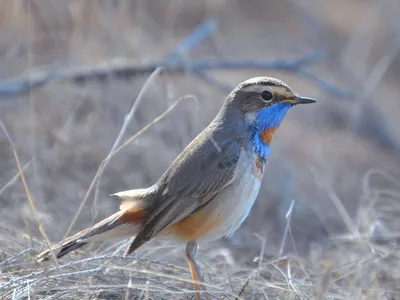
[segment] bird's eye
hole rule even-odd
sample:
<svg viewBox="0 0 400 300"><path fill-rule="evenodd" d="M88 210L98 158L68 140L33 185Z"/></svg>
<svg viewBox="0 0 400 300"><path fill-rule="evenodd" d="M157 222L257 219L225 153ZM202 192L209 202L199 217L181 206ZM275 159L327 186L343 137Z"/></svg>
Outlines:
<svg viewBox="0 0 400 300"><path fill-rule="evenodd" d="M261 92L261 98L265 101L271 101L273 99L273 95L270 91L266 90L265 90Z"/></svg>

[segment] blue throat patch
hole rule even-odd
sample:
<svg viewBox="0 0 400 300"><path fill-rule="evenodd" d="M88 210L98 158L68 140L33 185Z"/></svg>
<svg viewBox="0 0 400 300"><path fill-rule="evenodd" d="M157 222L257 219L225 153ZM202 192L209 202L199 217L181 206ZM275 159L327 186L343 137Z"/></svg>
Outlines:
<svg viewBox="0 0 400 300"><path fill-rule="evenodd" d="M259 155L259 157L265 160L269 153L270 146L262 141L260 136L263 131L267 129L271 129L279 127L284 118L292 105L287 103L278 103L280 104L275 104L270 107L260 110L256 118L255 125L252 130L252 137L254 145L255 152Z"/></svg>

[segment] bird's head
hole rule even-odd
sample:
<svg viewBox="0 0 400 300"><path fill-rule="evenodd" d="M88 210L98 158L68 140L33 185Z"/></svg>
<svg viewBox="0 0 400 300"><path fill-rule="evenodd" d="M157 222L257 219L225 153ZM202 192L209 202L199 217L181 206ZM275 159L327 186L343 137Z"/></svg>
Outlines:
<svg viewBox="0 0 400 300"><path fill-rule="evenodd" d="M256 77L245 81L238 85L232 92L228 98L230 103L238 107L244 113L245 121L253 136L256 147L261 152L259 155L265 158L268 153L269 146L273 135L276 131L289 110L294 106L298 104L307 104L317 102L313 99L300 96L293 91L288 85L278 79L267 77ZM268 150L260 149L264 147Z"/></svg>
<svg viewBox="0 0 400 300"><path fill-rule="evenodd" d="M240 84L232 91L231 96L232 102L239 106L239 107L245 115L246 120L249 124L255 122L261 122L264 124L258 124L269 127L275 127L279 125L290 108L298 104L307 104L317 102L313 99L299 96L286 84L280 80L268 77L256 77L245 81Z"/></svg>

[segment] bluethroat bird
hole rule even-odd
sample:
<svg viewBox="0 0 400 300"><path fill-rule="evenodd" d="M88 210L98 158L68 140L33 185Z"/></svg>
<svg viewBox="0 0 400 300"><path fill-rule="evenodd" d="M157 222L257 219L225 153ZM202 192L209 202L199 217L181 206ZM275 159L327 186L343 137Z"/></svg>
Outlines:
<svg viewBox="0 0 400 300"><path fill-rule="evenodd" d="M289 110L297 104L315 103L314 99L299 96L285 83L277 79L266 77L256 77L242 82L228 95L215 119L183 150L154 185L148 188L124 191L114 194L122 200L120 211L94 225L64 240L38 255L38 261L50 258L52 251L57 259L91 241L100 241L113 238L135 237L124 254L129 255L145 243L155 237L174 237L187 242L186 253L196 292L196 299L200 299L200 291L201 277L195 259L199 241L209 241L231 236L245 220L258 195L272 138Z"/></svg>

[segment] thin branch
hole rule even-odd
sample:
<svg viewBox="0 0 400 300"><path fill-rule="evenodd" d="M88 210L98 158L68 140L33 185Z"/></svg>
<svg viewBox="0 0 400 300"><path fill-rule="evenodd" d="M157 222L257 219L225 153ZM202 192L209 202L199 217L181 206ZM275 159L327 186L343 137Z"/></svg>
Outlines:
<svg viewBox="0 0 400 300"><path fill-rule="evenodd" d="M227 84L224 83L216 79L211 75L206 72L194 72L193 75L208 85L214 86L221 90L222 92L229 93L233 88L231 85Z"/></svg>
<svg viewBox="0 0 400 300"><path fill-rule="evenodd" d="M121 129L108 155L102 162L90 186L91 188L97 179L96 190L98 191L99 186L101 177L109 161L120 144L131 121L136 111L138 106L142 100L145 93L148 89L150 85L160 73L162 70L162 68L157 68L149 77L146 82L142 88L133 105L130 111L125 118ZM68 228L65 234L64 238L69 234L71 230L82 210L87 200L91 190L89 189L86 194L84 199L81 203ZM98 192L95 193L95 198L94 202L96 205L96 200L98 196Z"/></svg>
<svg viewBox="0 0 400 300"><path fill-rule="evenodd" d="M342 90L338 88L333 84L309 72L304 70L299 70L296 74L309 80L319 87L321 90L333 96L344 99L353 99L355 98L355 94Z"/></svg>
<svg viewBox="0 0 400 300"><path fill-rule="evenodd" d="M279 251L278 257L281 258L283 253L284 247L286 243L288 232L289 234L291 219L295 203L295 202L296 201L292 200L290 205L285 216L286 224L282 240L281 245Z"/></svg>
<svg viewBox="0 0 400 300"><path fill-rule="evenodd" d="M26 195L32 211L33 215L38 227L39 231L46 243L46 244L50 250L50 243L48 238L40 219L39 215L37 211L35 202L30 192L20 161L15 145L4 124L2 120L0 118L0 126L5 134L10 144L19 173L23 184Z"/></svg>
<svg viewBox="0 0 400 300"><path fill-rule="evenodd" d="M4 81L0 81L0 97L11 96L22 94L38 88L55 80L71 80L77 83L82 83L94 79L103 81L113 78L122 78L129 79L130 77L150 74L160 67L171 73L182 73L188 70L192 72L202 72L210 70L278 70L297 73L303 67L313 64L321 58L321 54L313 53L296 59L286 60L273 59L264 61L250 60L226 60L204 59L190 60L186 61L173 57L166 60L144 64L137 61L118 58L95 65L91 66L83 66L45 71L31 71L27 75ZM321 81L309 78L319 86ZM304 76L300 73L299 75Z"/></svg>
<svg viewBox="0 0 400 300"><path fill-rule="evenodd" d="M102 175L109 162L111 158L114 154L116 149L118 148L121 143L126 131L144 96L148 89L155 79L162 72L162 68L158 68L151 74L140 91L131 109L125 118L121 129L107 157L102 162L100 171L98 175L96 184L95 193L93 204L94 211L96 212L92 215L94 220L97 216L97 202L99 195L99 189Z"/></svg>
<svg viewBox="0 0 400 300"><path fill-rule="evenodd" d="M197 98L193 95L186 95L186 96L179 98L161 114L152 121L145 126L135 134L128 139L120 146L114 151L114 155L121 151L124 148L131 143L142 134L151 128L152 126L160 121L172 111L181 101L192 98L192 99L196 99Z"/></svg>
<svg viewBox="0 0 400 300"><path fill-rule="evenodd" d="M13 256L1 262L0 263L0 267L4 267L5 266L13 263L22 257L23 257L28 254L36 252L35 251L35 250L31 248L27 248L25 249Z"/></svg>
<svg viewBox="0 0 400 300"><path fill-rule="evenodd" d="M17 182L20 177L21 173L19 172L13 176L0 190L0 195L3 194L6 189L11 186L15 183ZM22 171L24 172L29 168L32 163L34 159L32 159L29 161L23 166Z"/></svg>
<svg viewBox="0 0 400 300"><path fill-rule="evenodd" d="M128 145L134 141L137 138L148 130L154 125L160 121L170 113L180 102L189 98L194 98L194 96L188 95L189 96L182 97L178 99L168 108L164 112L149 123L135 134L120 145L120 140L118 143L114 143L112 150L108 156L102 161L94 176L84 197L64 237L66 237L69 233L77 219L88 199L94 187L97 180L101 174L103 169L106 165L106 162Z"/></svg>
<svg viewBox="0 0 400 300"><path fill-rule="evenodd" d="M246 289L250 282L250 278L248 278L245 282L238 294L236 298L234 299L237 299L235 300L240 299L240 297L242 297Z"/></svg>
<svg viewBox="0 0 400 300"><path fill-rule="evenodd" d="M206 19L205 21L195 28L191 34L185 38L172 54L170 55L170 59L179 59L188 53L194 48L198 45L204 40L212 35L215 31L217 27L216 21L211 19Z"/></svg>

